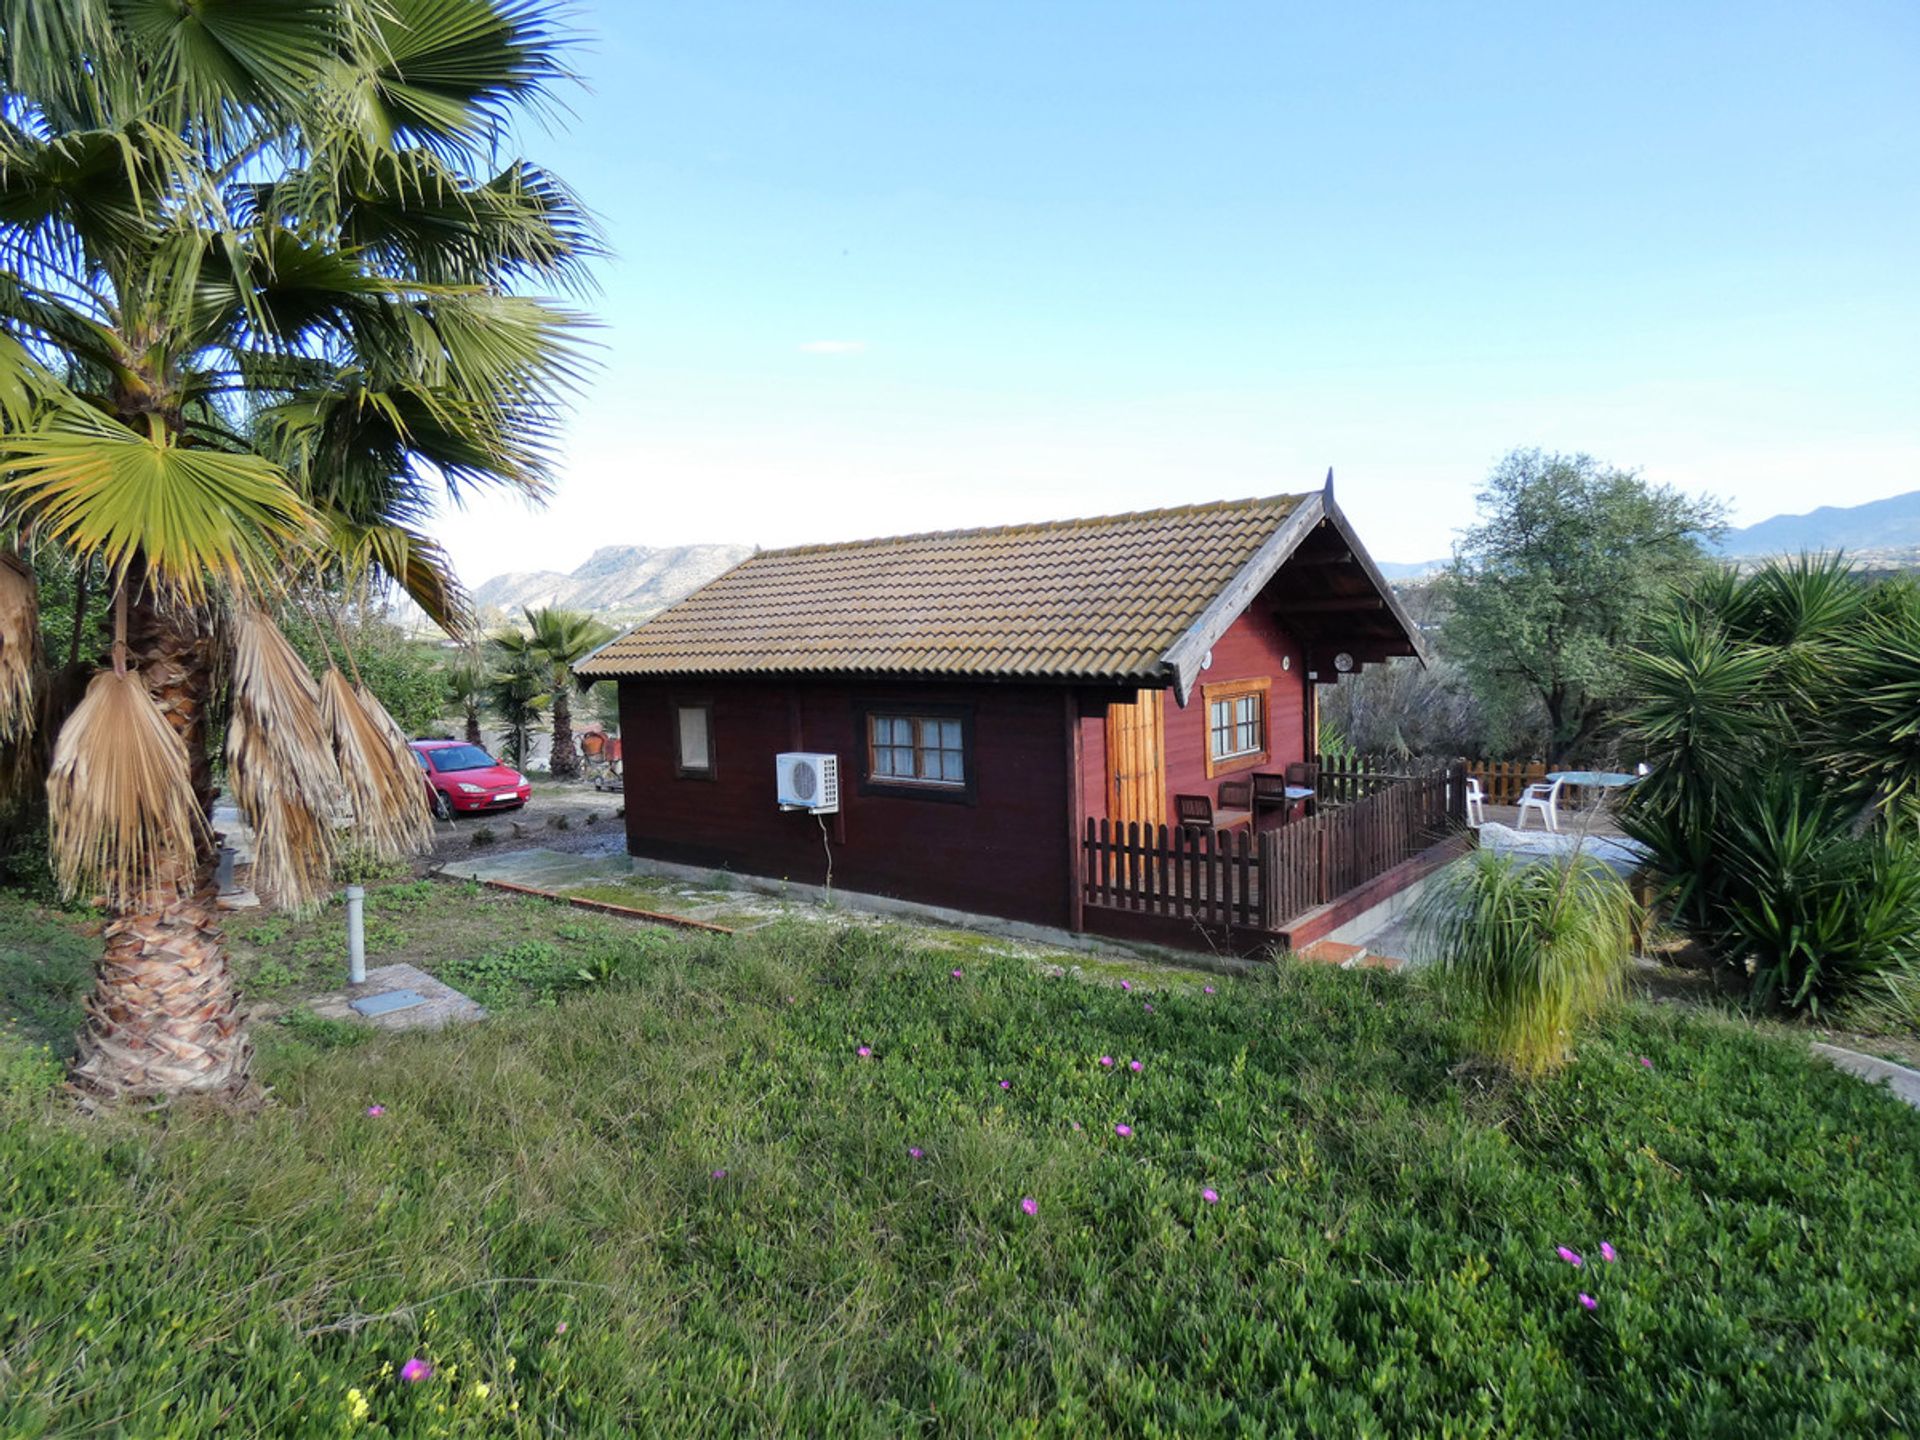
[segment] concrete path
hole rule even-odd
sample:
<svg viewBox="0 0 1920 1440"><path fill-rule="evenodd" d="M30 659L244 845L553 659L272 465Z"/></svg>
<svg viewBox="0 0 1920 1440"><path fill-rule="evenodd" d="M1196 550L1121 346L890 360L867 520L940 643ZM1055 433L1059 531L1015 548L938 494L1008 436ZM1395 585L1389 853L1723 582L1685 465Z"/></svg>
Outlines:
<svg viewBox="0 0 1920 1440"><path fill-rule="evenodd" d="M484 856L477 854L447 861L439 872L445 876L483 881L497 880L542 889L553 889L606 879L625 878L633 873L633 863L624 852L597 857L540 848L507 851Z"/></svg>
<svg viewBox="0 0 1920 1440"><path fill-rule="evenodd" d="M1811 1049L1839 1068L1872 1083L1885 1085L1895 1097L1916 1108L1920 1108L1920 1071L1893 1062L1824 1043L1813 1043Z"/></svg>

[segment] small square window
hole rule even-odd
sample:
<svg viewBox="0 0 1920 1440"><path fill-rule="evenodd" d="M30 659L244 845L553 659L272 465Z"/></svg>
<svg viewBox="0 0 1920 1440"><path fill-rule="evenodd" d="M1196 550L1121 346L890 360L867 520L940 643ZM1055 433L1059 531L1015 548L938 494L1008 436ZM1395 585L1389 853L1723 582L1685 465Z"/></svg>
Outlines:
<svg viewBox="0 0 1920 1440"><path fill-rule="evenodd" d="M1265 757L1267 749L1267 707L1269 681L1264 679L1217 683L1203 688L1206 710L1209 776L1219 767L1239 768L1258 763Z"/></svg>

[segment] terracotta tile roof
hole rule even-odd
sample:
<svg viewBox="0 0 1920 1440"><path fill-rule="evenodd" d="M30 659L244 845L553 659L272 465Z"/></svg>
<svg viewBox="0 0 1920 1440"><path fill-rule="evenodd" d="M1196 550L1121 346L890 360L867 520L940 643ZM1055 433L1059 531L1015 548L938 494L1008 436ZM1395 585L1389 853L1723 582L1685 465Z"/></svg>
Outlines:
<svg viewBox="0 0 1920 1440"><path fill-rule="evenodd" d="M1147 679L1165 674L1165 655L1308 496L1277 496L1078 520L936 533L761 552L621 637L575 668L585 678L679 674L840 673L1107 680Z"/></svg>

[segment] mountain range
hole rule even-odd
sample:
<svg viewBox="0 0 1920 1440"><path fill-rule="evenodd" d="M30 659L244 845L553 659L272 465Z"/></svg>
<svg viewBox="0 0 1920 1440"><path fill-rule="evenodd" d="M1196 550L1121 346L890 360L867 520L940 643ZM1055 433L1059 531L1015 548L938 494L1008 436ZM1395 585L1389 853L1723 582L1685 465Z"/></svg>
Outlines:
<svg viewBox="0 0 1920 1440"><path fill-rule="evenodd" d="M708 544L654 548L633 545L601 547L572 572L545 571L511 572L494 576L475 587L471 595L480 623L491 626L520 619L523 608L555 606L587 612L612 625L632 624L660 610L729 569L754 552L755 546L740 544Z"/></svg>
<svg viewBox="0 0 1920 1440"><path fill-rule="evenodd" d="M1822 506L1802 515L1778 515L1746 527L1729 530L1714 549L1717 554L1732 560L1755 560L1774 555L1824 551L1845 551L1850 557L1872 568L1920 568L1920 490L1888 498L1848 507ZM1440 570L1449 562L1443 558L1416 562L1380 562L1380 570L1390 582L1417 579Z"/></svg>

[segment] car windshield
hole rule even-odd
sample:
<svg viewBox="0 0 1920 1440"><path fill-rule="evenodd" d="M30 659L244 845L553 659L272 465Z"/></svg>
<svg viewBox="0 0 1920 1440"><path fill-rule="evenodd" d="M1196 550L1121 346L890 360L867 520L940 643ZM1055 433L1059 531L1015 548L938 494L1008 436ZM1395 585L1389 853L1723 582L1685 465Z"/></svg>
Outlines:
<svg viewBox="0 0 1920 1440"><path fill-rule="evenodd" d="M496 762L478 746L463 745L427 751L435 770L442 773L449 773L495 767Z"/></svg>

